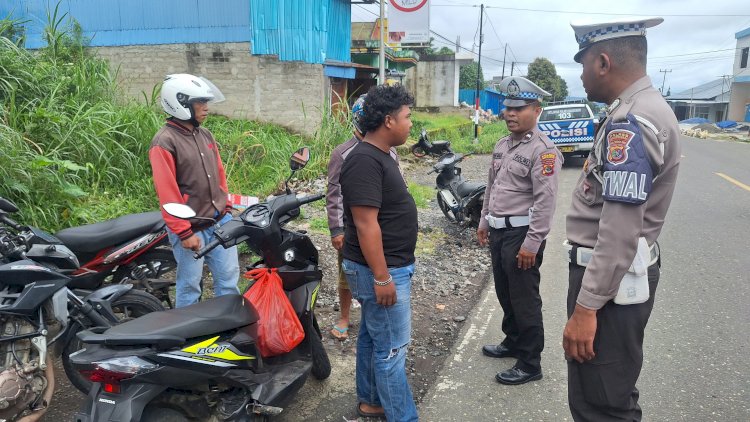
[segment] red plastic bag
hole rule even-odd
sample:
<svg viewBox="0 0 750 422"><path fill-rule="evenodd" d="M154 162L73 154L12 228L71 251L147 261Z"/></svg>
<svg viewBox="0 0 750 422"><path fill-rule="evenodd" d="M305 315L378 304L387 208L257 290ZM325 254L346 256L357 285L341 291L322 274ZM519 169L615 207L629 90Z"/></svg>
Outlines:
<svg viewBox="0 0 750 422"><path fill-rule="evenodd" d="M283 288L281 279L276 269L258 268L249 271L243 276L257 280L243 295L253 304L259 315L258 340L258 347L263 357L273 356L289 352L303 340L305 335L303 328Z"/></svg>

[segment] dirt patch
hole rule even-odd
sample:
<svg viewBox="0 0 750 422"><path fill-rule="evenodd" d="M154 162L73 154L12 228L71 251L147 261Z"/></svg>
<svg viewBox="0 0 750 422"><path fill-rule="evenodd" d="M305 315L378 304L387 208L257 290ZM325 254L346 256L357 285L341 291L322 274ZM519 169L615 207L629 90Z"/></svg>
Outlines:
<svg viewBox="0 0 750 422"><path fill-rule="evenodd" d="M418 209L419 227L419 239L416 252L417 257L416 268L412 289L412 341L407 362L410 382L416 400L420 402L448 356L468 313L476 303L487 279L490 268L489 251L477 245L475 229L471 228L464 229L448 221L438 207L433 197L424 208ZM324 277L316 311L323 331L327 333L337 320L339 307L336 289L336 254L331 245L327 231L315 230L326 213L319 207L309 206L304 209L304 216L293 223L296 227L308 230L316 246L320 247L320 258ZM426 175L435 161L431 159L416 160L402 155L401 162L407 181L434 187L434 175ZM331 355L348 354L355 355L360 308L353 308L351 313L352 325L348 340L342 341L327 338L326 345ZM489 157L478 156L469 158L463 163L464 177L474 181L485 181ZM303 183L295 189L310 192L325 192L325 180Z"/></svg>

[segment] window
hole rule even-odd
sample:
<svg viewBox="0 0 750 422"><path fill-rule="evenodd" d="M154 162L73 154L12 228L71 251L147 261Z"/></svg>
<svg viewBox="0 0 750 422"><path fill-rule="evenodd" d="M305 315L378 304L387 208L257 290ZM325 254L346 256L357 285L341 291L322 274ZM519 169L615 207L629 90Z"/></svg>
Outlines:
<svg viewBox="0 0 750 422"><path fill-rule="evenodd" d="M750 47L747 47L742 49L741 54L740 68L747 68L748 60L748 56L750 48Z"/></svg>
<svg viewBox="0 0 750 422"><path fill-rule="evenodd" d="M694 112L694 117L697 117L707 119L709 118L709 106L696 106Z"/></svg>
<svg viewBox="0 0 750 422"><path fill-rule="evenodd" d="M542 121L561 120L576 119L581 119L592 118L586 107L584 106L580 107L575 107L552 109L545 109L542 114L539 120Z"/></svg>

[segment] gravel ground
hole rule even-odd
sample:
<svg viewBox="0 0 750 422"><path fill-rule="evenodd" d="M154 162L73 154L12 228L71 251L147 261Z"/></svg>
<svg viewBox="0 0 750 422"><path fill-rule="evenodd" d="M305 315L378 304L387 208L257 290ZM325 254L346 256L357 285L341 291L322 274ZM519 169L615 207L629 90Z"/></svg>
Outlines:
<svg viewBox="0 0 750 422"><path fill-rule="evenodd" d="M420 241L417 248L417 260L412 292L412 339L408 361L410 381L416 400L420 401L448 355L466 317L478 299L490 270L489 251L485 248L479 248L474 228L463 229L445 218L433 198L426 207L418 210ZM329 331L338 318L337 275L336 254L330 243L328 233L310 231L313 241L320 249L320 255L324 278L316 311L323 331ZM416 159L410 156L401 156L401 164L407 181L430 187L435 187L435 174L427 174L435 160L430 158ZM352 326L348 340L342 342L329 338L326 344L330 355L356 354L356 341L360 309L355 307L352 311ZM485 181L491 156L469 156L462 164L463 176L470 181ZM314 220L325 217L324 209L308 206L304 211L304 217L295 222L302 229L309 228ZM296 188L301 191L325 192L325 180L317 180Z"/></svg>

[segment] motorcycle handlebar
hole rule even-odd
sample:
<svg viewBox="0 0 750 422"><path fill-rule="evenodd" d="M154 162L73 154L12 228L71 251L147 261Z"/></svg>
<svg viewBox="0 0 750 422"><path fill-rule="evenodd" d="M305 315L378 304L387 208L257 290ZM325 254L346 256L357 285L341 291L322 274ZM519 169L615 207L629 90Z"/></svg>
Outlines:
<svg viewBox="0 0 750 422"><path fill-rule="evenodd" d="M313 202L324 198L326 196L323 194L313 194L315 195L311 195L300 198L298 198L299 204L301 205Z"/></svg>
<svg viewBox="0 0 750 422"><path fill-rule="evenodd" d="M193 257L195 258L193 259L199 259L201 258L221 244L221 242L217 239L215 239L209 243L203 248L199 251L194 253Z"/></svg>

